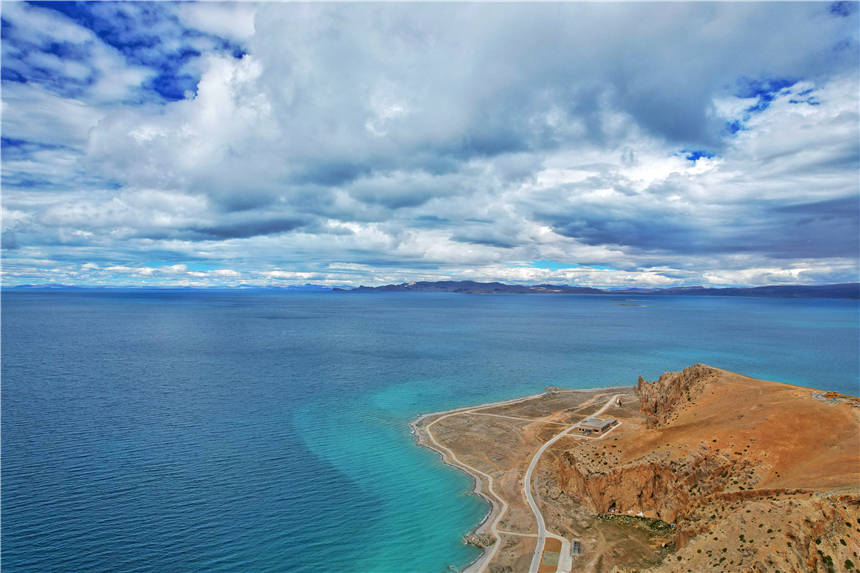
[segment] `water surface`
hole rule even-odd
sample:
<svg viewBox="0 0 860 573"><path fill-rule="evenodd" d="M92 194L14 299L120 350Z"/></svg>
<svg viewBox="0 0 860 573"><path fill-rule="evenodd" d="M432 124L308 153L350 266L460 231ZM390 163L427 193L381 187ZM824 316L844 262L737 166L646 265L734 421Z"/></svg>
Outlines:
<svg viewBox="0 0 860 573"><path fill-rule="evenodd" d="M577 388L627 384L699 361L762 378L858 394L858 302L833 300L555 295L372 294L154 291L5 291L2 302L2 560L5 571L126 570L437 572L468 563L477 553L459 540L487 511L480 499L467 495L471 481L413 443L407 423L420 413L537 393L549 385Z"/></svg>

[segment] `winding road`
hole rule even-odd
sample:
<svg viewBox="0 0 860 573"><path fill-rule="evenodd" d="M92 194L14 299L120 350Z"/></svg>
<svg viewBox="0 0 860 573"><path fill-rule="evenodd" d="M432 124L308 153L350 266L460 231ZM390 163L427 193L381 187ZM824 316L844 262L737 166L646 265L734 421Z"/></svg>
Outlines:
<svg viewBox="0 0 860 573"><path fill-rule="evenodd" d="M537 543L529 569L529 573L538 573L547 536L557 539L561 542L562 548L557 567L557 573L569 573L572 567L569 540L547 531L544 518L533 497L531 484L532 476L542 454L554 443L574 430L578 424L574 424L549 440L540 447L534 455L531 460L523 480L523 492L538 524ZM605 412L617 399L621 395L617 394L610 397L606 404L592 416L598 416ZM604 435L609 434L610 429Z"/></svg>
<svg viewBox="0 0 860 573"><path fill-rule="evenodd" d="M425 427L425 433L435 446L450 460L456 463L450 465L458 465L486 479L487 483L488 495L485 496L494 507L498 504L499 508L495 518L489 526L489 530L495 541L488 551L484 552L480 558L467 569L467 571L483 572L497 552L501 544L499 532L497 528L499 522L509 507L507 502L494 491L494 480L491 476L459 460L451 450L438 442L430 430L436 423L453 415L465 413L475 413L479 410L492 407L517 403L535 398L540 395L535 395L522 398L489 404L476 408L464 408L450 411L434 420ZM480 479L476 479L476 493L481 494L482 485Z"/></svg>
<svg viewBox="0 0 860 573"><path fill-rule="evenodd" d="M526 537L537 537L537 544L528 573L537 573L547 537L559 540L562 546L556 573L569 573L572 567L569 540L546 530L545 521L533 497L531 489L532 474L545 450L562 437L566 436L577 427L578 423L571 425L542 445L532 457L523 481L523 492L538 524L538 534L527 534L498 530L498 525L510 505L494 491L494 477L463 462L447 447L438 442L430 429L437 423L453 415L466 413L475 414L482 414L481 410L493 407L512 404L533 399L541 395L535 395L522 398L488 404L477 407L469 407L448 411L425 426L425 434L450 465L461 467L472 473L476 478L475 492L487 498L493 506L500 508L488 528L495 541L476 562L472 563L465 571L471 573L483 573L498 551L501 544L500 534L515 535ZM614 394L603 407L591 416L599 416L613 404L620 394ZM484 414L541 423L559 424L551 421L521 418L503 415L484 413ZM477 476L484 478L487 483L487 495L482 492L482 482ZM438 414L426 414L415 421L414 428L422 419ZM620 422L600 437L591 439L602 439L618 426Z"/></svg>

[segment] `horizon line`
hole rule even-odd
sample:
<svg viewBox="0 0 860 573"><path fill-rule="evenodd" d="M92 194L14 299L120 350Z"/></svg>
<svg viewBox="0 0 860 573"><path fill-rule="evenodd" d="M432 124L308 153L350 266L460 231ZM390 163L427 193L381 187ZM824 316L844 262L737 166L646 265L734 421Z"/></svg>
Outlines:
<svg viewBox="0 0 860 573"><path fill-rule="evenodd" d="M860 281L831 283L791 283L751 285L747 284L720 284L716 285L690 284L667 286L650 286L640 285L618 286L596 286L565 283L529 282L478 281L467 279L448 279L442 280L403 281L372 285L363 284L355 285L345 284L295 283L271 284L251 284L247 283L233 284L88 284L62 283L24 283L12 285L0 284L1 290L28 289L111 289L169 289L202 290L225 289L230 290L312 288L330 290L338 289L342 290L362 288L374 289L389 286L425 284L471 283L477 285L489 285L494 284L512 287L533 287L546 286L590 289L604 291L614 291L635 290L656 291L678 289L747 289L799 287L807 288L843 286L860 286Z"/></svg>

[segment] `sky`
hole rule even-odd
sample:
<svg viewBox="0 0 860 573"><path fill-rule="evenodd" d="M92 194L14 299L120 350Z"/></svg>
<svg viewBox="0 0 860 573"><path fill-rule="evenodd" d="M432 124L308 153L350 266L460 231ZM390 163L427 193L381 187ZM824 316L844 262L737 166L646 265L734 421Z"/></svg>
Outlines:
<svg viewBox="0 0 860 573"><path fill-rule="evenodd" d="M80 285L374 285L423 280L464 280L640 287L817 284L858 281L860 249L860 55L858 3L565 3L561 4L37 3L2 2L2 285L57 283Z"/></svg>

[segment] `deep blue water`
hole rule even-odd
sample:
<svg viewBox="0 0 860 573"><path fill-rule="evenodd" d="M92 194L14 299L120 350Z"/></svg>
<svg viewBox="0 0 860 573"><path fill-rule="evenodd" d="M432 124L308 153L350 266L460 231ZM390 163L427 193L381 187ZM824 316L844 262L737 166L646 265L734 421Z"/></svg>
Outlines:
<svg viewBox="0 0 860 573"><path fill-rule="evenodd" d="M480 499L462 494L470 489L470 480L412 442L407 423L420 413L534 393L549 385L588 387L634 383L640 374L650 379L699 361L758 377L858 394L860 332L857 301L730 298L411 294L306 294L251 292L46 292L4 291L2 303L2 564L4 571L89 570L442 572L449 564L464 565L476 555L459 540L487 511Z"/></svg>

